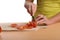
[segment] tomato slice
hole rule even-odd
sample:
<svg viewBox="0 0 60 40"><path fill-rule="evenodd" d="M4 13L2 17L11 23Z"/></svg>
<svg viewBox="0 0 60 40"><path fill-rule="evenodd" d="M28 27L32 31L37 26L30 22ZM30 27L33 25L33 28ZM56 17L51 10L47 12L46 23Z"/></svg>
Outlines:
<svg viewBox="0 0 60 40"><path fill-rule="evenodd" d="M0 34L2 31L2 29L0 25Z"/></svg>
<svg viewBox="0 0 60 40"><path fill-rule="evenodd" d="M15 24L11 24L11 28L12 26L13 28L17 26L18 26L18 25L14 23Z"/></svg>
<svg viewBox="0 0 60 40"><path fill-rule="evenodd" d="M27 29L31 29L36 27L37 25L38 24L34 21L30 22L25 25L19 26L18 27L17 29L22 30Z"/></svg>
<svg viewBox="0 0 60 40"><path fill-rule="evenodd" d="M37 26L37 22L33 21L31 23L30 21L30 26L36 27Z"/></svg>

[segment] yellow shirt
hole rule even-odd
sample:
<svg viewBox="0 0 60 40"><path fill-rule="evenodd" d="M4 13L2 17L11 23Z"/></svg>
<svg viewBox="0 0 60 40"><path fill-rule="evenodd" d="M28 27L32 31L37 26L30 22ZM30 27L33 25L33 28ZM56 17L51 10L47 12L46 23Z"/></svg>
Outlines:
<svg viewBox="0 0 60 40"><path fill-rule="evenodd" d="M59 11L60 13L60 0L37 0L37 10L35 14L35 17L40 14L43 14L44 15L48 18L50 18L56 15L56 13L57 15Z"/></svg>

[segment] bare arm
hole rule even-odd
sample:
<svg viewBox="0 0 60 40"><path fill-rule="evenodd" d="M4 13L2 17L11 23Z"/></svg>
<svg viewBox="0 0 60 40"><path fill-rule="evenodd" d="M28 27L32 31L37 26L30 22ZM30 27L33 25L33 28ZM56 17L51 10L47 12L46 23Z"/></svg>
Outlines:
<svg viewBox="0 0 60 40"><path fill-rule="evenodd" d="M60 13L59 13L50 19L49 20L47 23L48 24L53 24L57 22L60 22Z"/></svg>
<svg viewBox="0 0 60 40"><path fill-rule="evenodd" d="M60 22L60 13L59 13L53 17L49 19L48 19L43 15L39 14L41 15L38 15L36 19L38 24L41 24L46 23L48 25L54 24L55 23ZM42 18L44 19L41 19Z"/></svg>

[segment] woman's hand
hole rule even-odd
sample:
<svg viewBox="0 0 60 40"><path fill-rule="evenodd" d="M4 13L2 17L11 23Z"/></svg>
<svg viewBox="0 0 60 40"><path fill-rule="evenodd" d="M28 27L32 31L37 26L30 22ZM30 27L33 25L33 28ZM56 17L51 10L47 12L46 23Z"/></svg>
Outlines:
<svg viewBox="0 0 60 40"><path fill-rule="evenodd" d="M34 13L35 13L37 8L35 4L31 2L26 2L24 6L27 10L27 11L31 16L31 14L34 15ZM32 10L33 14L31 12Z"/></svg>
<svg viewBox="0 0 60 40"><path fill-rule="evenodd" d="M36 17L37 24L47 24L48 26L49 20L43 15L41 14Z"/></svg>

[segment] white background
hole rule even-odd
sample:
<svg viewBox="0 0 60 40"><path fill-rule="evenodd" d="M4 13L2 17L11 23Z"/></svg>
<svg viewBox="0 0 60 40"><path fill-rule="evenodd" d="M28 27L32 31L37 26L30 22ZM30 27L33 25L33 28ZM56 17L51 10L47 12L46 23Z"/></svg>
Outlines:
<svg viewBox="0 0 60 40"><path fill-rule="evenodd" d="M32 18L31 17L27 12L27 11L24 7L25 0L0 0L0 23L4 23L13 22L27 22L31 21ZM34 3L36 3L36 0L34 0Z"/></svg>

